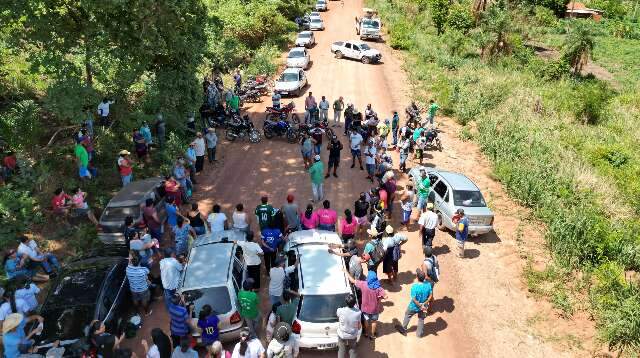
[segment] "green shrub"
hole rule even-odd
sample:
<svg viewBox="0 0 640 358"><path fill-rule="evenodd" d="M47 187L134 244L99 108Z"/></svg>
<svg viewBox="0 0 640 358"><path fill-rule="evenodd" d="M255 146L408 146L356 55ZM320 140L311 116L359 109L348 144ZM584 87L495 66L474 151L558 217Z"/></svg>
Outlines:
<svg viewBox="0 0 640 358"><path fill-rule="evenodd" d="M389 44L393 49L400 50L407 50L411 48L413 42L411 38L412 34L411 28L408 24L404 22L398 23L392 23L389 27L389 31L390 39Z"/></svg>
<svg viewBox="0 0 640 358"><path fill-rule="evenodd" d="M468 42L468 38L463 32L456 30L448 30L444 35L444 40L448 49L450 56L458 56L462 55L465 51Z"/></svg>
<svg viewBox="0 0 640 358"><path fill-rule="evenodd" d="M466 4L455 3L450 8L448 16L446 25L448 29L456 30L466 34L474 27L475 20L471 11L470 7Z"/></svg>
<svg viewBox="0 0 640 358"><path fill-rule="evenodd" d="M10 148L18 150L28 150L32 148L41 141L49 126L43 124L43 114L38 105L32 100L23 100L14 103L4 112L0 114L0 136L6 141Z"/></svg>
<svg viewBox="0 0 640 358"><path fill-rule="evenodd" d="M0 226L0 246L5 247L13 246L17 235L26 231L34 224L41 223L43 218L42 213L30 191L24 189L24 186L10 184L3 187L0 191L0 221L3 223Z"/></svg>
<svg viewBox="0 0 640 358"><path fill-rule="evenodd" d="M272 75L276 72L277 68L276 60L277 60L280 54L279 48L272 44L265 44L260 47L254 52L252 60L248 67L246 72L248 75L252 75L265 74Z"/></svg>
<svg viewBox="0 0 640 358"><path fill-rule="evenodd" d="M552 10L546 7L540 6L536 6L534 10L534 18L535 22L538 26L549 27L553 27L557 25L558 21L557 17Z"/></svg>
<svg viewBox="0 0 640 358"><path fill-rule="evenodd" d="M575 92L574 115L577 120L585 124L597 124L603 120L607 112L608 103L612 99L613 95L612 91L605 82L594 80L590 80L586 81L580 82L575 86Z"/></svg>
<svg viewBox="0 0 640 358"><path fill-rule="evenodd" d="M559 59L546 61L543 60L541 67L538 73L540 73L542 78L544 78L548 80L552 80L556 81L566 77L571 73L571 68L569 64L564 59L560 58Z"/></svg>

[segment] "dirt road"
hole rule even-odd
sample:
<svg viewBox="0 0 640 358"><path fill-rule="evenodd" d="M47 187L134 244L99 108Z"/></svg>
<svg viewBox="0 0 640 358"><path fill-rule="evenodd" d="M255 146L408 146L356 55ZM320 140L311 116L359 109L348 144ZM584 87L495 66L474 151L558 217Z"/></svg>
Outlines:
<svg viewBox="0 0 640 358"><path fill-rule="evenodd" d="M427 318L426 337L419 339L415 337L415 320L408 336L404 338L393 329L392 319L401 319L409 300L409 288L414 279L413 273L423 259L416 224L409 225L410 242L404 246L404 254L400 262L400 285L383 284L389 295L378 328L378 339L374 342L364 338L358 347L362 357L408 357L429 356L452 357L517 357L572 356L560 345L553 346L540 340L532 321L549 329L563 329L563 323L550 316L549 309L528 298L521 280L522 256L540 247L541 235L539 228L521 221L528 213L508 199L502 187L491 178L489 165L474 144L457 140L457 126L442 118L444 152L431 153L427 157L426 164L465 173L481 188L489 204L496 213L496 234L488 235L467 244L468 259L457 259L450 250L455 246L450 235L438 231L434 244L441 265L442 279L435 289L434 314ZM229 217L235 205L242 202L250 212L258 203L261 193L266 192L275 206L282 206L288 192L293 192L299 205L304 206L311 198L310 182L303 166L298 146L277 138L257 144L223 142L218 146L219 161L200 175L197 196L202 210L208 212L214 203L219 203ZM339 1L330 1L328 12L323 14L326 30L316 33L318 43L310 52L313 65L308 71L309 87L318 101L324 94L330 102L341 96L361 110L370 102L382 118L390 117L393 110L403 111L409 101L409 83L402 69L402 61L383 43L371 44L382 52L384 64L368 65L344 59L335 59L329 50L331 42L354 38L353 18L362 8L362 1L346 0L343 7ZM351 208L359 192L369 189L371 185L362 170L349 168L351 161L348 150L344 150L337 178L332 177L325 182L325 194L340 215L345 208ZM168 328L167 316L161 303L155 303L153 317L146 322L138 337L148 337L149 330L155 326ZM257 126L262 128L263 110L271 101L265 98L265 103L250 106L248 110ZM303 352L304 357L334 357L336 352ZM125 342L141 354L139 340ZM299 112L303 110L304 96L294 99ZM400 222L397 208L393 224ZM402 177L399 187L403 187L407 177ZM347 149L347 139L341 136L341 140ZM323 160L327 157L326 149L322 154Z"/></svg>

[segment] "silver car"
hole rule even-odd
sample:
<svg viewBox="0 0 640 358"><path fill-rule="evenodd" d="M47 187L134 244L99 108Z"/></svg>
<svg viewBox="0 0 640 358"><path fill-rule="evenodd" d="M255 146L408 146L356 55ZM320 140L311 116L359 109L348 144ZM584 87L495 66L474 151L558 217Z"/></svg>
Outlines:
<svg viewBox="0 0 640 358"><path fill-rule="evenodd" d="M225 342L234 340L239 338L243 323L239 310L237 295L246 276L246 268L242 258L242 250L234 241L246 240L245 232L237 230L227 230L222 232L205 234L198 237L194 242L188 258L178 291L184 295L186 301L194 306L192 318L196 327L198 313L206 303L210 305L219 318L220 340ZM200 343L200 332L195 332L194 335Z"/></svg>
<svg viewBox="0 0 640 358"><path fill-rule="evenodd" d="M429 201L434 203L434 207L435 211L438 215L438 228L441 230L455 230L455 225L453 222L453 217L456 213L457 209L462 208L469 220L469 234L474 235L481 235L493 231L494 214L487 206L480 189L465 175L458 173L438 170L434 168L420 166L416 166L410 170L409 175L415 186L420 179L420 171L425 170L430 180Z"/></svg>
<svg viewBox="0 0 640 358"><path fill-rule="evenodd" d="M293 47L289 52L287 57L286 64L288 68L297 68L308 69L310 61L310 57L305 47Z"/></svg>
<svg viewBox="0 0 640 358"><path fill-rule="evenodd" d="M327 11L328 9L327 3L326 0L317 0L315 7L315 10L320 11Z"/></svg>
<svg viewBox="0 0 640 358"><path fill-rule="evenodd" d="M321 31L325 29L323 21L320 17L312 17L310 18L309 29L312 30L317 30Z"/></svg>
<svg viewBox="0 0 640 358"><path fill-rule="evenodd" d="M295 41L295 45L298 47L305 47L309 48L313 46L315 43L315 38L313 32L309 31L301 31L297 36L297 37Z"/></svg>

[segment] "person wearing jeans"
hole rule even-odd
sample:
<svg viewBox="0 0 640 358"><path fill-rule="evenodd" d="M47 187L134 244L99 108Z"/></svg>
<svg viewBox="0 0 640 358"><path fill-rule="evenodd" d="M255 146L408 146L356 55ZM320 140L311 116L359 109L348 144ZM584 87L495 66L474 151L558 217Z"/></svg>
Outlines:
<svg viewBox="0 0 640 358"><path fill-rule="evenodd" d="M208 128L205 137L207 144L207 151L209 163L216 161L216 151L218 138L214 128Z"/></svg>
<svg viewBox="0 0 640 358"><path fill-rule="evenodd" d="M28 257L29 263L28 268L32 269L39 266L49 275L55 274L55 272L60 270L60 265L56 257L50 253L43 253L38 247L37 243L25 236L20 236L19 239L20 243L17 249L17 254Z"/></svg>
<svg viewBox="0 0 640 358"><path fill-rule="evenodd" d="M313 165L309 169L309 173L311 178L311 182L313 197L314 202L320 202L324 196L323 190L324 170L320 155L316 155L314 159L315 161Z"/></svg>
<svg viewBox="0 0 640 358"><path fill-rule="evenodd" d="M352 294L348 294L345 299L346 307L337 308L338 326L337 330L338 340L338 358L345 358L348 350L350 358L356 358L357 354L356 349L358 332L361 327L361 312L356 305L356 297Z"/></svg>
<svg viewBox="0 0 640 358"><path fill-rule="evenodd" d="M319 104L320 115L319 118L321 122L328 122L328 120L329 102L327 101L325 96L322 96L322 98Z"/></svg>
<svg viewBox="0 0 640 358"><path fill-rule="evenodd" d="M412 317L417 314L418 320L417 329L416 333L418 338L422 337L424 333L424 319L426 318L432 295L432 286L430 282L426 280L426 274L421 269L417 269L416 272L418 282L414 283L411 288L411 300L405 313L402 325L396 324L395 327L397 331L406 336L409 323Z"/></svg>
<svg viewBox="0 0 640 358"><path fill-rule="evenodd" d="M344 103L342 95L341 97L340 95L339 99L335 100L333 104L334 115L333 122L333 127L339 126L339 123L341 118L342 110L343 112L345 106ZM346 132L346 127L345 129L345 134Z"/></svg>

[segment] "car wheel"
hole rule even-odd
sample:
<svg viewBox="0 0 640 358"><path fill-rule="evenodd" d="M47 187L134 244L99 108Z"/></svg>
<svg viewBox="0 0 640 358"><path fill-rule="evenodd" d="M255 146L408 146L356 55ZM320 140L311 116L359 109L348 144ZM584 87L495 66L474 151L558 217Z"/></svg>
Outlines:
<svg viewBox="0 0 640 358"><path fill-rule="evenodd" d="M344 56L343 55L342 52L338 50L338 51L335 52L335 58L340 59Z"/></svg>
<svg viewBox="0 0 640 358"><path fill-rule="evenodd" d="M447 231L447 227L445 226L443 221L442 214L439 212L438 211L438 215L437 228L441 231Z"/></svg>
<svg viewBox="0 0 640 358"><path fill-rule="evenodd" d="M371 61L369 57L365 56L364 56L361 58L361 62L364 64L369 64Z"/></svg>

